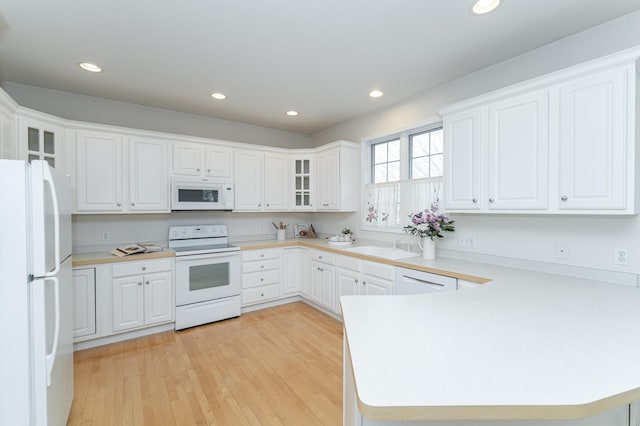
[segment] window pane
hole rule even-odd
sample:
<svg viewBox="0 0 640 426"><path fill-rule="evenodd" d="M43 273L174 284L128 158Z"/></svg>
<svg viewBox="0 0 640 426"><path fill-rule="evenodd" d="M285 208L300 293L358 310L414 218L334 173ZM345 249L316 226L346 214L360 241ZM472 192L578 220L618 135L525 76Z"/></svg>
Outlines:
<svg viewBox="0 0 640 426"><path fill-rule="evenodd" d="M295 189L297 190L301 190L302 188L302 178L299 176L298 175L295 179Z"/></svg>
<svg viewBox="0 0 640 426"><path fill-rule="evenodd" d="M401 162L398 161L394 162L389 162L388 165L388 176L387 181L391 182L394 181L398 181L400 178L400 163Z"/></svg>
<svg viewBox="0 0 640 426"><path fill-rule="evenodd" d="M385 164L376 165L375 168L375 179L374 183L387 182L387 163L383 163Z"/></svg>
<svg viewBox="0 0 640 426"><path fill-rule="evenodd" d="M45 131L43 132L44 142L44 152L50 154L55 154L55 150L54 135L52 132Z"/></svg>
<svg viewBox="0 0 640 426"><path fill-rule="evenodd" d="M440 129L439 130L431 132L431 154L443 153L443 131L444 130Z"/></svg>
<svg viewBox="0 0 640 426"><path fill-rule="evenodd" d="M393 161L399 161L400 159L400 140L396 140L388 142L388 160L386 160L390 162Z"/></svg>
<svg viewBox="0 0 640 426"><path fill-rule="evenodd" d="M412 157L417 157L424 156L429 154L429 133L424 133L422 134L414 135L411 137L411 141Z"/></svg>
<svg viewBox="0 0 640 426"><path fill-rule="evenodd" d="M387 157L387 143L382 143L374 145L374 164L379 164L388 162Z"/></svg>
<svg viewBox="0 0 640 426"><path fill-rule="evenodd" d="M303 178L303 188L304 190L308 190L310 189L309 180L311 178L307 177L305 178Z"/></svg>
<svg viewBox="0 0 640 426"><path fill-rule="evenodd" d="M429 157L423 157L419 158L414 158L412 161L412 173L411 178L414 179L429 177Z"/></svg>
<svg viewBox="0 0 640 426"><path fill-rule="evenodd" d="M432 155L430 158L430 164L431 172L430 177L438 177L443 175L443 156L442 154L438 154L436 155Z"/></svg>
<svg viewBox="0 0 640 426"><path fill-rule="evenodd" d="M51 167L55 168L55 159L52 157L46 157L44 158Z"/></svg>
<svg viewBox="0 0 640 426"><path fill-rule="evenodd" d="M300 174L302 169L301 164L301 160L296 160L295 163L295 172L296 174Z"/></svg>
<svg viewBox="0 0 640 426"><path fill-rule="evenodd" d="M28 150L37 152L40 151L39 132L39 130L34 128L29 127L28 130L28 137L27 135L28 143Z"/></svg>
<svg viewBox="0 0 640 426"><path fill-rule="evenodd" d="M304 160L303 165L303 172L306 174L310 173L309 172L309 160Z"/></svg>

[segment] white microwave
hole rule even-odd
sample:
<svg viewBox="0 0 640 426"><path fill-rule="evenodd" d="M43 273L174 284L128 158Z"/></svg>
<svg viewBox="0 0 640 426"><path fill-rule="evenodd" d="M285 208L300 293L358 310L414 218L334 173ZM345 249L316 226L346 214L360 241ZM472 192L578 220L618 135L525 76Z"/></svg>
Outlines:
<svg viewBox="0 0 640 426"><path fill-rule="evenodd" d="M232 179L217 179L173 177L171 183L171 210L232 210L234 207L234 193Z"/></svg>

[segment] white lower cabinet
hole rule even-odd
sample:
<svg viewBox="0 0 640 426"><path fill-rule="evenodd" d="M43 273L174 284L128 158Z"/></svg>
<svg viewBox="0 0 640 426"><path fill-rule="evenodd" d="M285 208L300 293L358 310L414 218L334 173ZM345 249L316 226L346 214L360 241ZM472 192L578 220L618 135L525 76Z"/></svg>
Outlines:
<svg viewBox="0 0 640 426"><path fill-rule="evenodd" d="M161 259L157 260L124 262L113 265L112 272L111 295L112 331L116 332L173 321L175 308L173 282L173 268L171 259Z"/></svg>
<svg viewBox="0 0 640 426"><path fill-rule="evenodd" d="M308 299L320 306L329 310L335 312L337 308L336 297L335 265L335 260L336 256L330 253L317 250L311 250L310 257L311 283L311 291Z"/></svg>
<svg viewBox="0 0 640 426"><path fill-rule="evenodd" d="M72 275L73 297L73 335L74 339L88 336L95 335L96 331L96 291L95 268L85 268L83 269L74 269Z"/></svg>
<svg viewBox="0 0 640 426"><path fill-rule="evenodd" d="M278 247L277 248L263 249L242 251L242 306L246 306L279 298L281 293L281 251Z"/></svg>
<svg viewBox="0 0 640 426"><path fill-rule="evenodd" d="M338 311L341 312L339 297L349 295L388 295L392 294L394 275L394 267L389 265L357 259L347 256L338 256L337 263L337 271Z"/></svg>
<svg viewBox="0 0 640 426"><path fill-rule="evenodd" d="M287 247L282 249L282 291L283 295L289 295L296 294L300 292L304 293L303 289L309 286L305 285L310 281L307 277L309 268L309 258L308 249L297 247Z"/></svg>

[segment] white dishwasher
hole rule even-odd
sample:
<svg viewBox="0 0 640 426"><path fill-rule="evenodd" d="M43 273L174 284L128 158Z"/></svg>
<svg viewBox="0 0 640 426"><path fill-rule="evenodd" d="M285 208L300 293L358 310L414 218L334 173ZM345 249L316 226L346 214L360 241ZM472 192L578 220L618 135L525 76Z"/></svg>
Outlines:
<svg viewBox="0 0 640 426"><path fill-rule="evenodd" d="M432 292L449 291L457 289L457 279L440 275L399 267L395 267L395 281L393 289L393 295L399 295L418 294Z"/></svg>

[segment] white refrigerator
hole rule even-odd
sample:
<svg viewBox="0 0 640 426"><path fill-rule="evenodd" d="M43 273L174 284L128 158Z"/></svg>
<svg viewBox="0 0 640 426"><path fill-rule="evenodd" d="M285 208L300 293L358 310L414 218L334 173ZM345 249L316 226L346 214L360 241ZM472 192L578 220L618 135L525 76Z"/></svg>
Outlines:
<svg viewBox="0 0 640 426"><path fill-rule="evenodd" d="M26 162L13 160L0 160L0 374L0 425L60 426L66 425L73 397L73 322L71 260L71 191L68 179L43 161Z"/></svg>

